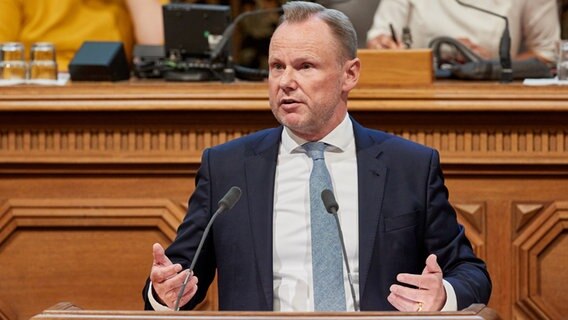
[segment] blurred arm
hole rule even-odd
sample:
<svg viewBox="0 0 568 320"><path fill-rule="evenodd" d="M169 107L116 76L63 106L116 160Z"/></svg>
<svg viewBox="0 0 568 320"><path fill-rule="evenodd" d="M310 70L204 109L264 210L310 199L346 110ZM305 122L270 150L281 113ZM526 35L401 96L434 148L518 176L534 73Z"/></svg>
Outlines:
<svg viewBox="0 0 568 320"><path fill-rule="evenodd" d="M389 24L392 24L400 37L403 28L408 23L407 19L409 14L410 6L411 6L408 0L382 0L379 4L373 20L373 24L367 34L367 46L374 49L403 47L401 46L395 46L394 41L391 40L391 34ZM399 38L399 43L402 43L401 39Z"/></svg>
<svg viewBox="0 0 568 320"><path fill-rule="evenodd" d="M163 27L162 5L162 1L158 0L126 0L126 3L129 10L132 21L135 36L137 44L142 44L157 45L162 44L164 40Z"/></svg>
<svg viewBox="0 0 568 320"><path fill-rule="evenodd" d="M557 5L555 0L531 0L527 2L522 14L522 24L523 40L525 44L526 51L519 53L515 59L520 60L535 57L548 62L552 62L556 61L556 47L557 43L560 39L560 27L557 10Z"/></svg>

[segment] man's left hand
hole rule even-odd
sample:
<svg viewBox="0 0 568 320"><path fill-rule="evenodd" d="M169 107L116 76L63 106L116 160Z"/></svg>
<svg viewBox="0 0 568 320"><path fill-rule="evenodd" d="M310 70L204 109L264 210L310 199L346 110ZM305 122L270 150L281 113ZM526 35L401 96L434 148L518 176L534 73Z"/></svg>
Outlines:
<svg viewBox="0 0 568 320"><path fill-rule="evenodd" d="M437 262L437 256L431 253L426 260L426 265L421 275L403 273L397 274L397 281L417 288L412 288L405 286L394 284L389 288L391 292L387 299L392 305L400 311L414 312L417 311L440 311L446 302L446 292L443 283L443 274L441 269Z"/></svg>

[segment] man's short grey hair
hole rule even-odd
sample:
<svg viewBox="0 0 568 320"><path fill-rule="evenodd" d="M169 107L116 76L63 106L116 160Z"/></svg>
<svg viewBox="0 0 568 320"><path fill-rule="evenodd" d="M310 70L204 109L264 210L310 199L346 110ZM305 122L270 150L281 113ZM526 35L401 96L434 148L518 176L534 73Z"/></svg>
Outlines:
<svg viewBox="0 0 568 320"><path fill-rule="evenodd" d="M343 54L342 58L349 60L357 57L357 50L358 44L357 39L357 35L352 23L346 15L338 10L326 8L320 4L302 1L289 1L282 6L284 13L281 19L281 23L286 22L292 23L303 22L314 16L316 16L327 24L330 28L332 33L342 47Z"/></svg>

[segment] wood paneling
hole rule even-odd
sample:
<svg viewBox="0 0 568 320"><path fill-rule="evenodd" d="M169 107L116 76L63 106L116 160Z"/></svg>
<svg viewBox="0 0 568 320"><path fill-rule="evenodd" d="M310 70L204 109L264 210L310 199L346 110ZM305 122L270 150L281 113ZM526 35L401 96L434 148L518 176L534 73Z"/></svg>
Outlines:
<svg viewBox="0 0 568 320"><path fill-rule="evenodd" d="M120 83L81 83L58 87L40 87L28 86L0 88L0 278L0 319L26 319L60 301L71 301L85 309L142 309L141 290L151 265L151 246L153 242L170 243L183 216L203 149L276 124L270 112L265 83L170 83L146 81L132 81ZM351 114L364 125L384 130L436 148L440 151L450 198L477 254L486 260L495 286L490 305L505 319L556 319L568 313L566 296L562 291L568 284L564 266L568 265L567 216L568 212L568 89L563 87L524 87L519 84L437 82L429 86L360 87L352 92L349 106ZM213 288L203 309L216 309L215 292Z"/></svg>

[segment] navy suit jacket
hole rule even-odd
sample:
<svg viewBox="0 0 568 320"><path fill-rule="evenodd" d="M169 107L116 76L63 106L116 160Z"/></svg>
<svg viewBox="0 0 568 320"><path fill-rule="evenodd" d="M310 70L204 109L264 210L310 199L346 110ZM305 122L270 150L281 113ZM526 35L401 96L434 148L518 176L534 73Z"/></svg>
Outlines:
<svg viewBox="0 0 568 320"><path fill-rule="evenodd" d="M432 253L436 254L446 280L451 283L456 292L459 310L473 303L488 303L491 291L491 282L484 263L475 256L450 204L439 163L438 153L432 149L383 132L365 128L353 121L357 160L359 199L359 290L361 310L395 310L387 300L390 286L396 282L396 275L402 272L420 274L424 267L427 256ZM171 260L188 269L206 225L217 208L217 203L232 186L239 186L243 192L241 199L231 211L217 216L194 270L199 280L197 295L182 309L190 309L203 300L217 270L218 276L219 310L273 311L273 241L272 237L273 197L278 152L283 128L279 127L258 132L203 151L201 166L196 177L196 188L189 201L188 213L179 228L175 241L167 248L166 253ZM152 309L147 298L148 280L143 293L146 309Z"/></svg>

